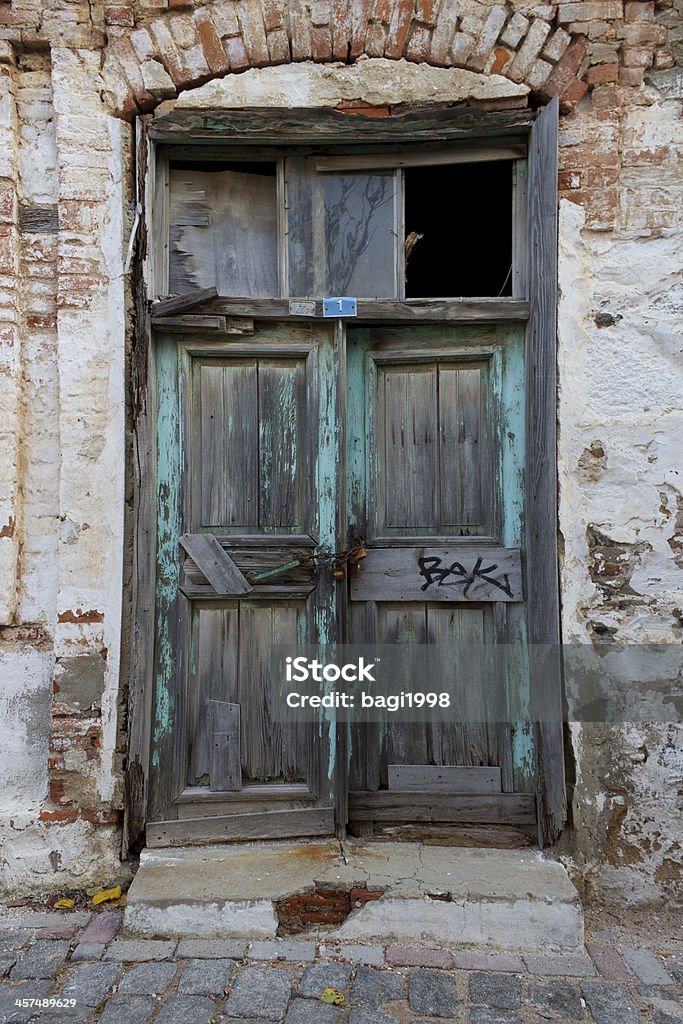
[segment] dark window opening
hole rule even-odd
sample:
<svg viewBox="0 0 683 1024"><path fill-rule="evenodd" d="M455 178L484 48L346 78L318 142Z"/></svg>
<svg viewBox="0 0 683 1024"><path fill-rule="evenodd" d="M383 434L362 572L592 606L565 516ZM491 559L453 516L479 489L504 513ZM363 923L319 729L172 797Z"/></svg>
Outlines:
<svg viewBox="0 0 683 1024"><path fill-rule="evenodd" d="M512 161L502 161L409 168L405 169L406 298L466 297L512 296Z"/></svg>

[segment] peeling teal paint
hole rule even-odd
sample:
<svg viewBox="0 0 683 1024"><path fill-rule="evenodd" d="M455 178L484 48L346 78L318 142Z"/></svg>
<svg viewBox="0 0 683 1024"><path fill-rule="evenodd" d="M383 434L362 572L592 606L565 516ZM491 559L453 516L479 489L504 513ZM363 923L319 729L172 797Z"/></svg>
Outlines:
<svg viewBox="0 0 683 1024"><path fill-rule="evenodd" d="M175 701L172 686L175 669L175 653L170 635L169 613L177 597L180 571L179 549L180 523L179 489L181 449L182 445L177 347L173 341L161 340L156 350L157 378L157 545L155 689L152 764L156 768L160 768L160 747L173 728L175 713Z"/></svg>

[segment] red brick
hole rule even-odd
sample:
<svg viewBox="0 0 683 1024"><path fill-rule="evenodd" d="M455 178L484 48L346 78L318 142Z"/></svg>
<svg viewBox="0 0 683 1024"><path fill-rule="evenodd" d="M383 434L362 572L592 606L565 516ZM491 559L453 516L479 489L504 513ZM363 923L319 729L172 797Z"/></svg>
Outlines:
<svg viewBox="0 0 683 1024"><path fill-rule="evenodd" d="M347 114L359 114L370 117L382 117L389 116L391 112L389 107L385 106L371 106L355 105L351 104L341 104L335 109Z"/></svg>
<svg viewBox="0 0 683 1024"><path fill-rule="evenodd" d="M580 37L571 44L554 70L544 87L543 92L549 97L563 94L578 71L585 57L588 47L588 42L586 38Z"/></svg>
<svg viewBox="0 0 683 1024"><path fill-rule="evenodd" d="M676 61L672 50L668 49L659 49L655 51L653 65L655 70L667 70L675 66Z"/></svg>
<svg viewBox="0 0 683 1024"><path fill-rule="evenodd" d="M249 62L246 50L241 37L232 37L224 41L224 48L230 64L231 71L240 71L249 67Z"/></svg>
<svg viewBox="0 0 683 1024"><path fill-rule="evenodd" d="M267 38L271 64L277 64L288 63L291 58L289 40L285 29L278 29L267 34Z"/></svg>
<svg viewBox="0 0 683 1024"><path fill-rule="evenodd" d="M453 954L448 950L436 948L406 947L402 946L388 946L385 956L387 964L394 966L409 966L435 968L451 970L455 967Z"/></svg>
<svg viewBox="0 0 683 1024"><path fill-rule="evenodd" d="M122 913L117 911L104 911L95 915L80 936L80 941L84 942L107 943L113 939L120 929L122 922Z"/></svg>
<svg viewBox="0 0 683 1024"><path fill-rule="evenodd" d="M433 28L436 24L441 0L416 0L415 9L415 18L420 22Z"/></svg>
<svg viewBox="0 0 683 1024"><path fill-rule="evenodd" d="M582 187L582 175L577 171L561 171L558 176L558 188L562 191L577 189Z"/></svg>
<svg viewBox="0 0 683 1024"><path fill-rule="evenodd" d="M587 84L580 80L573 80L560 96L560 110L564 113L571 112L578 104L588 90Z"/></svg>
<svg viewBox="0 0 683 1024"><path fill-rule="evenodd" d="M651 67L654 59L654 52L652 47L631 47L625 50L622 60L624 67L642 68L647 69Z"/></svg>
<svg viewBox="0 0 683 1024"><path fill-rule="evenodd" d="M168 5L169 9L179 10L180 9L189 9L194 8L195 4L194 0L168 0Z"/></svg>
<svg viewBox="0 0 683 1024"><path fill-rule="evenodd" d="M244 0L237 8L237 14L242 36L251 66L256 67L267 65L269 61L269 55L265 28L262 15L260 0Z"/></svg>
<svg viewBox="0 0 683 1024"><path fill-rule="evenodd" d="M637 45L645 43L649 43L662 44L666 42L667 36L667 31L666 26L646 23L637 23L620 26L617 35L621 38L629 45Z"/></svg>
<svg viewBox="0 0 683 1024"><path fill-rule="evenodd" d="M514 55L510 50L502 47L498 47L493 52L493 57L494 59L490 69L490 74L498 75L502 73L504 69L510 62Z"/></svg>
<svg viewBox="0 0 683 1024"><path fill-rule="evenodd" d="M371 901L380 900L384 894L384 890L369 890L365 887L360 886L358 887L352 887L350 891L350 899L353 907L357 907Z"/></svg>
<svg viewBox="0 0 683 1024"><path fill-rule="evenodd" d="M14 223L16 212L16 198L14 188L10 187L0 191L0 222L5 223Z"/></svg>
<svg viewBox="0 0 683 1024"><path fill-rule="evenodd" d="M606 980L631 982L634 977L624 961L617 951L612 947L591 942L586 942L586 948L598 971Z"/></svg>
<svg viewBox="0 0 683 1024"><path fill-rule="evenodd" d="M310 59L312 46L310 33L311 27L307 8L304 0L289 0L289 27L291 39L292 60L297 61Z"/></svg>
<svg viewBox="0 0 683 1024"><path fill-rule="evenodd" d="M73 810L60 810L56 811L41 811L39 817L40 821L59 823L72 823L76 821L78 817L78 813Z"/></svg>
<svg viewBox="0 0 683 1024"><path fill-rule="evenodd" d="M396 0L392 18L390 24L385 49L385 57L392 59L398 59L403 55L407 41L414 8L414 0Z"/></svg>
<svg viewBox="0 0 683 1024"><path fill-rule="evenodd" d="M587 74L587 81L589 86L607 83L617 82L618 78L618 64L600 64L589 68Z"/></svg>
<svg viewBox="0 0 683 1024"><path fill-rule="evenodd" d="M331 14L330 18L333 35L333 57L337 60L346 60L349 46L351 42L353 31L353 12L352 5L344 0L333 0L331 7Z"/></svg>
<svg viewBox="0 0 683 1024"><path fill-rule="evenodd" d="M315 61L326 61L332 59L332 35L329 26L314 26L312 29L312 56Z"/></svg>
<svg viewBox="0 0 683 1024"><path fill-rule="evenodd" d="M357 0L353 5L353 20L352 18L353 30L351 44L351 57L354 58L365 52L365 46L368 28L369 14L371 0Z"/></svg>
<svg viewBox="0 0 683 1024"><path fill-rule="evenodd" d="M372 20L380 22L384 24L389 24L392 14L392 0L374 0L371 16Z"/></svg>
<svg viewBox="0 0 683 1024"><path fill-rule="evenodd" d="M655 7L654 0L626 0L624 11L624 18L626 22L650 22L654 20L655 13Z"/></svg>
<svg viewBox="0 0 683 1024"><path fill-rule="evenodd" d="M262 12L265 28L269 31L282 27L283 22L283 0L262 0Z"/></svg>
<svg viewBox="0 0 683 1024"><path fill-rule="evenodd" d="M215 74L223 73L229 70L230 63L212 20L206 11L201 10L194 13L194 19L206 61L211 71Z"/></svg>
<svg viewBox="0 0 683 1024"><path fill-rule="evenodd" d="M405 55L408 60L418 62L424 62L428 59L431 43L431 29L424 26L414 26L408 43L406 48Z"/></svg>
<svg viewBox="0 0 683 1024"><path fill-rule="evenodd" d="M597 85L592 92L592 102L594 110L600 110L602 109L611 110L619 108L622 104L622 100L621 91L615 83Z"/></svg>
<svg viewBox="0 0 683 1024"><path fill-rule="evenodd" d="M150 26L152 36L157 46L160 57L166 70L176 86L181 87L191 85L192 77L175 43L168 27L163 21L157 19Z"/></svg>
<svg viewBox="0 0 683 1024"><path fill-rule="evenodd" d="M619 85L629 87L639 87L643 84L645 68L620 68L619 73Z"/></svg>
<svg viewBox="0 0 683 1024"><path fill-rule="evenodd" d="M106 6L104 11L106 24L112 26L134 27L134 14L132 8L125 6Z"/></svg>

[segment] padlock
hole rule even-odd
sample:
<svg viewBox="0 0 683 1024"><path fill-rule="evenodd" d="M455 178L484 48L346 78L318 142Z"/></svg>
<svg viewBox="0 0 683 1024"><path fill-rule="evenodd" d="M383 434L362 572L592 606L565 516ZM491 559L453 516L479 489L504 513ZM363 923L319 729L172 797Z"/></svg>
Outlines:
<svg viewBox="0 0 683 1024"><path fill-rule="evenodd" d="M338 580L342 580L346 578L346 570L345 565L341 563L334 564L332 571L332 578Z"/></svg>
<svg viewBox="0 0 683 1024"><path fill-rule="evenodd" d="M355 579L360 578L361 574L361 566L360 561L356 560L350 561L350 578Z"/></svg>
<svg viewBox="0 0 683 1024"><path fill-rule="evenodd" d="M352 553L351 558L354 562L358 562L367 557L367 552L364 546L362 544L357 550Z"/></svg>

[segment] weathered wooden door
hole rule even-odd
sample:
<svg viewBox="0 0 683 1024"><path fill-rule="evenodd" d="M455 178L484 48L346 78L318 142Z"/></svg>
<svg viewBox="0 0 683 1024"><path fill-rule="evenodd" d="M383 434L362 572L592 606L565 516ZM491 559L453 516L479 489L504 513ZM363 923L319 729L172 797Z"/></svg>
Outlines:
<svg viewBox="0 0 683 1024"><path fill-rule="evenodd" d="M528 718L529 679L525 664L525 599L521 568L524 504L525 386L523 329L510 325L462 328L444 325L349 330L348 368L349 386L348 448L349 518L354 529L365 538L368 555L350 589L349 634L357 643L441 645L445 658L468 657L472 669L465 674L467 717L454 720L444 711L431 721L356 723L350 729L349 818L353 827L367 833L369 821L379 830L388 822L447 822L532 824L535 820L533 750L528 728L513 723ZM516 657L502 665L484 646L516 642ZM415 679L414 689L435 689L434 681Z"/></svg>
<svg viewBox="0 0 683 1024"><path fill-rule="evenodd" d="M283 723L274 712L270 656L272 644L328 643L336 637L337 593L328 574L315 579L311 569L287 563L305 562L317 546L334 549L338 531L336 490L339 469L337 392L338 354L334 327L324 324L245 323L246 334L219 341L166 335L157 342L157 441L158 551L155 672L155 724L152 753L151 810L146 839L150 845L212 840L330 834L333 830L334 745L324 724Z"/></svg>

